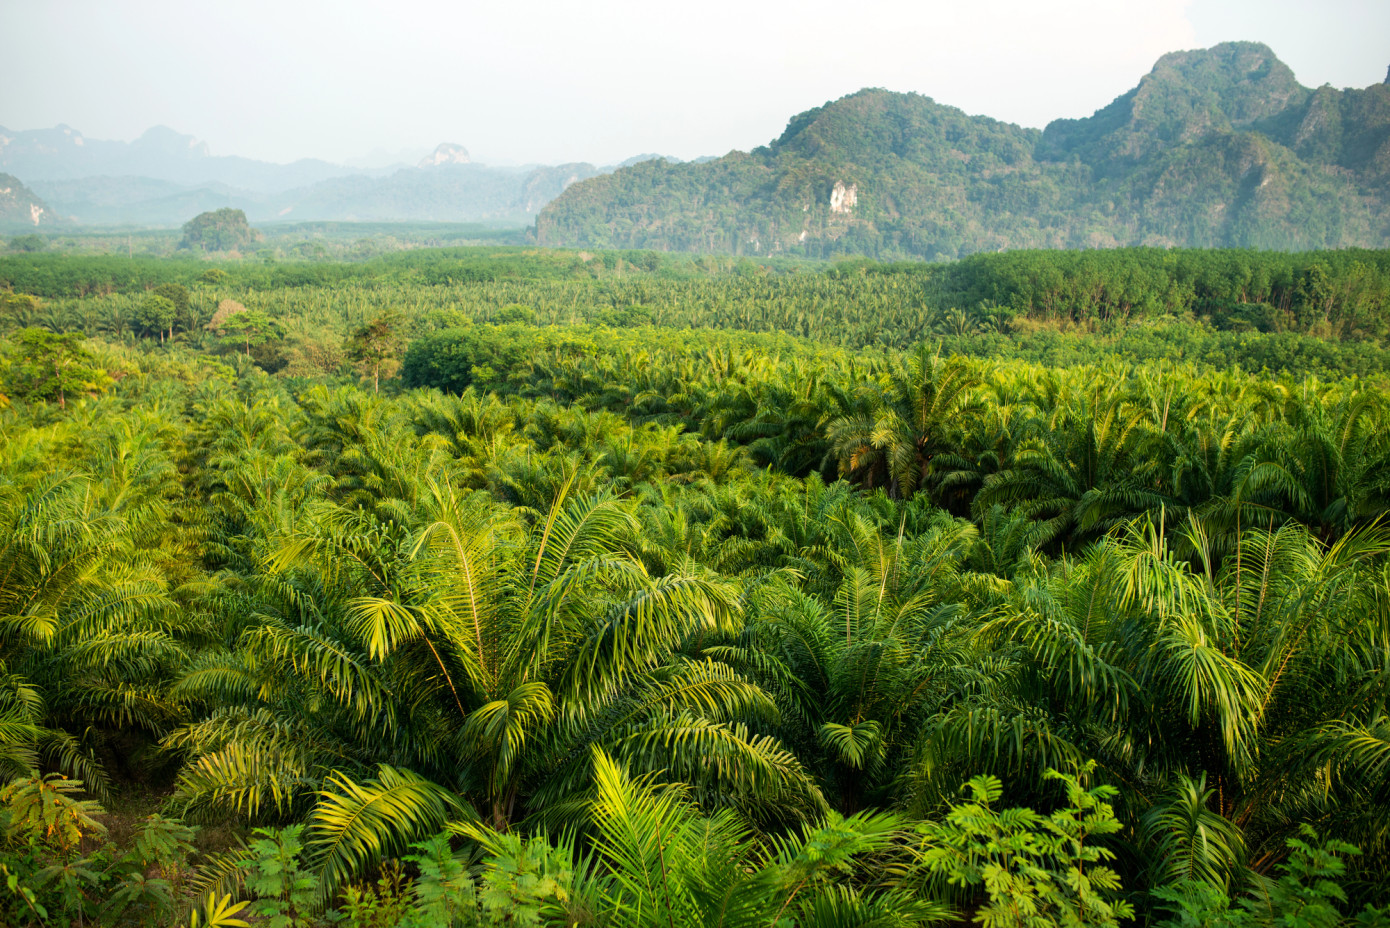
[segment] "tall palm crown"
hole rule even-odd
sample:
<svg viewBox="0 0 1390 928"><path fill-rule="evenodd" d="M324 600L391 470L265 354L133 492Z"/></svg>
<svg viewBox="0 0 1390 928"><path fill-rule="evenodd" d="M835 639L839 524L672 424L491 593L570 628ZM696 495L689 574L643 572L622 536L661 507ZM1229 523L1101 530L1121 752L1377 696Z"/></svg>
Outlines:
<svg viewBox="0 0 1390 928"><path fill-rule="evenodd" d="M831 453L839 462L841 474L862 481L867 487L886 486L893 496L910 496L926 482L934 456L952 447L950 439L959 425L957 420L970 399L970 389L978 383L978 376L967 362L957 358L945 359L931 353L924 344L909 358L906 371L887 376L868 407L858 402L826 427Z"/></svg>
<svg viewBox="0 0 1390 928"><path fill-rule="evenodd" d="M415 528L380 522L363 510L303 510L271 540L262 557L267 575L252 596L235 651L206 659L178 685L183 697L217 700L224 710L179 732L170 742L191 750L194 758L181 784L180 801L190 808L228 805L250 812L290 809L338 769L359 775L375 764L404 765L472 798L498 827L528 812L561 810L590 783L591 744L645 770L662 770L696 785L710 801L739 804L773 817L807 815L821 805L818 793L792 755L756 730L777 718L769 695L738 673L699 654L701 636L730 632L739 625L738 591L692 567L650 577L625 544L635 525L630 506L607 494L571 499L567 488L531 523L477 494L434 483L420 504Z"/></svg>

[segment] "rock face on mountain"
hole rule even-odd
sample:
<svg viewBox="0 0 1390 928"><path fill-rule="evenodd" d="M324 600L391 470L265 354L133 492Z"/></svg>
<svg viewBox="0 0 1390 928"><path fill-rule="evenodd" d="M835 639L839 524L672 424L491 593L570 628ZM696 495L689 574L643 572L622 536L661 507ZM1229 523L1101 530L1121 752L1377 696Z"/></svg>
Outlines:
<svg viewBox="0 0 1390 928"><path fill-rule="evenodd" d="M918 95L867 89L794 117L781 137L762 148L702 163L645 162L571 186L539 215L535 233L542 244L775 254L951 257L975 251L1025 247L1160 246L1298 248L1390 245L1390 83L1349 90L1303 87L1268 47L1253 43L1226 43L1212 49L1166 54L1136 87L1087 119L1054 121L1042 132L975 116Z"/></svg>
<svg viewBox="0 0 1390 928"><path fill-rule="evenodd" d="M467 151L464 147L450 143L441 143L431 154L424 157L418 162L417 167L423 168L447 164L469 164L471 160Z"/></svg>
<svg viewBox="0 0 1390 928"><path fill-rule="evenodd" d="M50 208L17 178L9 174L0 173L0 230L10 231L21 230L34 230L54 225L60 219Z"/></svg>

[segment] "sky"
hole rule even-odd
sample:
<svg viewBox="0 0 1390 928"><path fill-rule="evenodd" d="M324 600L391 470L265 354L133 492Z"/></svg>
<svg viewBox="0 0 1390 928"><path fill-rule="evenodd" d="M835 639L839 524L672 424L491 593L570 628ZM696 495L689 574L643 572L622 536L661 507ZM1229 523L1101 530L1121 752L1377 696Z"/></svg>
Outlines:
<svg viewBox="0 0 1390 928"><path fill-rule="evenodd" d="M467 146L474 160L492 164L587 162L605 164L647 152L687 158L752 148L776 138L794 114L868 86L921 93L963 110L1033 127L1090 114L1135 85L1163 53L1235 40L1264 41L1309 86L1363 87L1384 80L1390 61L1390 0L837 0L682 0L377 2L300 0L0 0L0 33L8 37L0 65L0 125L18 131L66 124L93 138L131 140L155 124L204 139L214 152L284 162L308 156L342 163L376 150L411 153L446 141Z"/></svg>

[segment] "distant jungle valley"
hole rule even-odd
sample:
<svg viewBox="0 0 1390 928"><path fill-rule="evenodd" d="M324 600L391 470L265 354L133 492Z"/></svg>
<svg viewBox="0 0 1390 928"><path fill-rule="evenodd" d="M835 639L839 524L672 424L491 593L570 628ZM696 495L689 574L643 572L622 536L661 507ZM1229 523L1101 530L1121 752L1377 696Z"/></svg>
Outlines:
<svg viewBox="0 0 1390 928"><path fill-rule="evenodd" d="M1008 251L935 262L538 247L518 232L476 225L319 223L252 228L237 210L216 210L167 232L68 229L11 236L0 261L0 923L13 925L690 926L1377 926L1390 906L1390 309L1390 251L1136 248Z"/></svg>

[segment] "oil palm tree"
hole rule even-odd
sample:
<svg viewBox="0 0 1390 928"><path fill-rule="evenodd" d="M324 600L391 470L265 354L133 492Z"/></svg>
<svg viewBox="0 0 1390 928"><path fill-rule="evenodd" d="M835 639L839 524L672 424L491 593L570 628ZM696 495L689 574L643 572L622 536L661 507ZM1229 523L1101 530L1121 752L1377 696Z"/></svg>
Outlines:
<svg viewBox="0 0 1390 928"><path fill-rule="evenodd" d="M1375 849L1384 843L1383 644L1390 632L1384 600L1384 557L1390 542L1383 530L1360 530L1327 547L1299 525L1244 532L1237 552L1216 563L1201 519L1191 515L1172 533L1185 536L1181 546L1200 552L1194 565L1166 542L1162 524L1144 519L1050 574L1019 577L1006 605L978 629L982 640L1008 667L991 682L924 725L914 788L920 791L944 762L1014 774L1089 758L1100 761L1107 779L1125 786L1124 815L1137 826L1150 804L1170 809L1154 836L1202 819L1249 852L1249 864L1264 871L1280 859L1292 822L1319 820ZM1212 859L1212 872L1230 873L1245 857L1232 851ZM1192 852L1189 838L1158 841L1169 853Z"/></svg>
<svg viewBox="0 0 1390 928"><path fill-rule="evenodd" d="M816 928L855 925L907 928L944 921L951 913L945 906L876 884L882 861L902 832L902 822L886 813L863 813L845 818L831 812L826 820L786 836L760 842L742 821L727 810L706 818L682 787L657 789L650 779L635 777L622 765L600 752L594 760L595 784L589 812L595 850L604 875L591 887L614 922L639 928L669 928L673 925L700 925L712 928L748 928L784 923Z"/></svg>
<svg viewBox="0 0 1390 928"><path fill-rule="evenodd" d="M984 479L973 503L977 515L997 504L1019 510L1038 522L1045 542L1076 543L1091 539L1143 513L1174 504L1170 496L1158 488L1156 476L1160 463L1152 454L1152 432L1142 412L1134 411L1118 393L1097 397L1076 397L1076 405L1066 402L1044 418L1030 420L1031 436L1020 443L1007 465Z"/></svg>
<svg viewBox="0 0 1390 928"><path fill-rule="evenodd" d="M969 364L957 358L945 359L930 353L924 344L908 359L907 368L888 377L871 409L857 403L826 426L831 453L838 460L841 474L861 479L868 487L885 486L893 496L909 497L926 482L935 456L954 448L952 440L979 379Z"/></svg>
<svg viewBox="0 0 1390 928"><path fill-rule="evenodd" d="M1322 392L1311 382L1287 393L1281 422L1261 435L1261 448L1242 469L1235 497L1262 501L1315 530L1326 542L1357 526L1368 524L1390 509L1390 484L1385 476L1390 460L1390 429L1386 429L1383 399L1379 393L1354 387Z"/></svg>
<svg viewBox="0 0 1390 928"><path fill-rule="evenodd" d="M6 724L0 726L0 750L9 776L36 765L41 755L84 780L99 796L105 793L108 780L98 749L106 733L122 728L142 729L157 735L181 717L181 707L164 694L166 680L184 661L185 652L173 633L171 583L161 568L160 539L151 527L165 501L159 491L140 486L145 477L159 483L158 469L161 462L131 463L131 474L115 473L100 485L82 472L59 469L39 474L0 474L0 682L0 703Z"/></svg>
<svg viewBox="0 0 1390 928"><path fill-rule="evenodd" d="M961 601L972 578L962 577L959 564L976 540L970 524L942 518L929 529L909 537L887 534L884 526L846 508L835 517L840 522L833 545L840 579L831 596L821 599L780 576L757 591L752 621L738 639L717 652L777 694L789 724L789 736L816 764L840 810L853 813L868 802L889 802L900 766L915 744L918 726L938 712L973 659L968 636L959 630L966 610Z"/></svg>
<svg viewBox="0 0 1390 928"><path fill-rule="evenodd" d="M760 730L775 722L776 709L768 694L723 664L699 656L690 641L738 626L737 591L693 566L653 578L627 550L634 523L630 506L607 494L571 498L568 484L533 524L477 495L436 482L414 525L378 522L368 510L309 506L289 513L281 529L257 549L259 569L234 648L206 655L176 685L179 696L205 705L207 714L167 739L189 755L176 803L191 811L225 807L263 816L303 813L317 791L343 779L369 777L384 764L471 800L496 828L540 812L563 819L590 783L591 746L598 745L637 768L689 782L708 803L739 805L774 817L811 815L822 801L795 758Z"/></svg>

